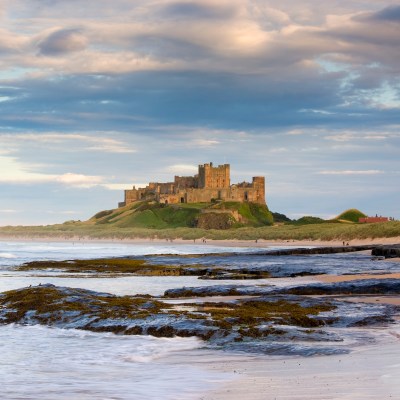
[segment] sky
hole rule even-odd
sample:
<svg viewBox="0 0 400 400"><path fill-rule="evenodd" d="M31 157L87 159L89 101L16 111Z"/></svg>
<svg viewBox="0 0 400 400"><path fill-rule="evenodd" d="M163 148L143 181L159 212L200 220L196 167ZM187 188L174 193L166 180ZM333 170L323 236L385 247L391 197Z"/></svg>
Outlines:
<svg viewBox="0 0 400 400"><path fill-rule="evenodd" d="M0 225L37 225L87 219L100 210L115 208L123 198L123 190L152 181L171 181L174 175L193 175L199 165L210 161L216 164L231 163L231 182L251 181L252 176L266 176L266 200L270 209L295 219L308 214L328 219L349 208L357 208L370 215L400 216L400 2L379 0L204 0L198 1L144 0L0 0Z"/></svg>

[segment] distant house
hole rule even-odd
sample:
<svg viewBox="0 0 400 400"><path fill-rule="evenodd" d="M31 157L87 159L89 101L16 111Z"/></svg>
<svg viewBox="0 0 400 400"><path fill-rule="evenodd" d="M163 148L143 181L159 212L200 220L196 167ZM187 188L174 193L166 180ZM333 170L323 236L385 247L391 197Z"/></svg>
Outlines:
<svg viewBox="0 0 400 400"><path fill-rule="evenodd" d="M389 220L389 218L388 217L376 216L374 217L369 217L359 218L359 223L375 223L388 222Z"/></svg>

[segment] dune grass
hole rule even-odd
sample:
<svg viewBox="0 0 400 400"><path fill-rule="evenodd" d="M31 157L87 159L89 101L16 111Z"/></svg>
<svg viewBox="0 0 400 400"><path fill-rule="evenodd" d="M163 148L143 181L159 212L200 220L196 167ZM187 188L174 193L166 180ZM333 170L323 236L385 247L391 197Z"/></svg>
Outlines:
<svg viewBox="0 0 400 400"><path fill-rule="evenodd" d="M359 218L363 218L368 216L367 215L356 209L348 209L335 218L335 220L343 221L347 221L357 223L359 222Z"/></svg>
<svg viewBox="0 0 400 400"><path fill-rule="evenodd" d="M400 222L393 221L377 224L352 224L328 223L304 225L287 225L256 227L247 227L225 230L208 230L186 227L169 228L159 229L120 227L113 225L91 225L79 222L45 226L37 226L25 227L21 226L0 228L0 236L6 237L65 238L119 239L149 238L160 239L175 239L179 238L190 240L205 238L219 240L235 239L240 240L254 240L258 239L271 240L344 240L400 237Z"/></svg>

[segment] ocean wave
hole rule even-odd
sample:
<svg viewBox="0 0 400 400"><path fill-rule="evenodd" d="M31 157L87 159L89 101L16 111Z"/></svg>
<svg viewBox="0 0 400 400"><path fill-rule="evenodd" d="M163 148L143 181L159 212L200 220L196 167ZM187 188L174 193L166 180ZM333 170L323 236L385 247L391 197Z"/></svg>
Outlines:
<svg viewBox="0 0 400 400"><path fill-rule="evenodd" d="M184 355L191 354L201 345L198 340L190 338L162 338L131 336L121 336L108 333L97 333L36 326L27 326L9 325L0 327L0 342L2 346L1 366L8 366L0 369L0 381L4 383L1 389L1 400L9 400L18 398L31 399L54 400L81 399L86 400L92 399L149 400L181 400L198 399L201 394L230 379L231 374L219 373L187 361L180 363L168 357L178 352L181 360L189 360ZM165 354L161 359L158 354ZM146 361L145 368L142 361Z"/></svg>
<svg viewBox="0 0 400 400"><path fill-rule="evenodd" d="M9 259L13 259L18 257L14 254L10 253L0 253L0 258Z"/></svg>

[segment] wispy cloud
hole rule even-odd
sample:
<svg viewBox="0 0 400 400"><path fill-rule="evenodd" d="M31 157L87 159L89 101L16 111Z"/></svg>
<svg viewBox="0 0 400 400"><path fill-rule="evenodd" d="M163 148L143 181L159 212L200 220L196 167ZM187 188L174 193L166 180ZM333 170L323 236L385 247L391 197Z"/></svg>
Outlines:
<svg viewBox="0 0 400 400"><path fill-rule="evenodd" d="M55 174L39 172L35 172L37 165L20 162L16 158L0 156L0 169L2 172L0 175L0 183L19 184L57 183L67 186L85 188L92 187L103 182L103 178L99 176L94 176L69 172L60 174Z"/></svg>
<svg viewBox="0 0 400 400"><path fill-rule="evenodd" d="M130 183L105 183L101 184L101 188L102 187L109 190L121 192L122 193L124 189L125 190L131 189L134 185L136 188L140 187L144 187L149 183L134 183L128 182Z"/></svg>
<svg viewBox="0 0 400 400"><path fill-rule="evenodd" d="M50 133L8 133L0 134L0 141L14 143L23 143L30 142L39 143L43 145L50 144L63 146L67 143L73 144L78 149L89 151L94 151L114 153L133 153L137 151L133 146L115 138L103 137L108 133L104 132L93 133L92 135L86 134L58 133L48 132ZM85 143L84 147L77 145L77 143Z"/></svg>
<svg viewBox="0 0 400 400"><path fill-rule="evenodd" d="M62 215L76 215L81 213L78 211L69 210L65 210L57 211L50 210L46 212L49 214Z"/></svg>
<svg viewBox="0 0 400 400"><path fill-rule="evenodd" d="M328 135L325 137L327 140L331 140L337 142L361 141L382 141L391 138L398 137L397 133L381 132L383 133L375 132L370 132L366 131L365 133L347 132L339 133L332 135Z"/></svg>
<svg viewBox="0 0 400 400"><path fill-rule="evenodd" d="M17 184L27 184L50 183L58 183L66 186L82 188L89 188L100 184L103 182L103 178L99 176L90 176L81 174L69 173L61 174L61 175L23 172L21 172L10 175L4 175L0 176L0 183Z"/></svg>
<svg viewBox="0 0 400 400"><path fill-rule="evenodd" d="M260 174L267 176L267 198L274 208L300 212L313 205L314 212L327 213L341 201L348 203L393 201L399 189L393 186L393 171L398 171L400 138L399 81L400 50L398 17L399 7L385 0L344 1L282 0L278 4L257 0L135 0L84 0L64 1L43 1L47 6L38 7L39 1L0 0L0 55L0 194L0 209L30 209L24 202L28 183L37 209L44 203L49 210L83 209L88 215L116 203L126 182L146 182L155 179L169 180L175 175L192 175L197 172L197 164L210 161L231 163L233 181L239 181ZM27 212L19 219L11 213L8 219L25 223L24 218L50 220L49 215L33 216ZM372 189L355 183L367 179L379 194L373 199ZM342 187L353 187L338 200L332 200ZM2 213L2 224L9 215ZM296 209L291 209L294 194ZM386 204L396 211L398 205Z"/></svg>
<svg viewBox="0 0 400 400"><path fill-rule="evenodd" d="M321 171L317 172L317 174L324 175L376 175L383 174L386 172L379 170L324 170L326 171Z"/></svg>
<svg viewBox="0 0 400 400"><path fill-rule="evenodd" d="M198 169L198 166L187 164L175 164L177 165L172 165L166 168L166 171L175 174L192 174L197 173Z"/></svg>
<svg viewBox="0 0 400 400"><path fill-rule="evenodd" d="M191 143L191 145L195 146L204 147L212 147L220 144L220 141L213 139L194 139Z"/></svg>

